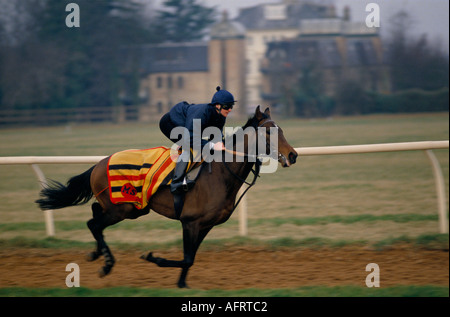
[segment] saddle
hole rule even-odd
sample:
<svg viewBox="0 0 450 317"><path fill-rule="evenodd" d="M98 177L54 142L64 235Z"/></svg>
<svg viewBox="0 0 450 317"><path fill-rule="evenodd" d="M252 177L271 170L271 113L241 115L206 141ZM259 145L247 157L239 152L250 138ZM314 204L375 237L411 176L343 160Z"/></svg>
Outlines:
<svg viewBox="0 0 450 317"><path fill-rule="evenodd" d="M146 207L152 195L162 186L170 185L173 175L178 155L171 153L171 149L163 146L141 150L128 150L115 153L109 158L107 170L108 181L110 198L112 203L116 204L125 203L133 203L137 209L142 209ZM186 179L189 188L192 188L195 181L199 174L202 163L189 163Z"/></svg>

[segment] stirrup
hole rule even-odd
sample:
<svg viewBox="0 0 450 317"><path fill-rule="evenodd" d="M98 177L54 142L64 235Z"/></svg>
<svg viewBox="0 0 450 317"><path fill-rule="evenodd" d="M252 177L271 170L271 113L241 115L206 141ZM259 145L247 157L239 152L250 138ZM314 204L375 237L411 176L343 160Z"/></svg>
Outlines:
<svg viewBox="0 0 450 317"><path fill-rule="evenodd" d="M186 182L186 178L184 178L182 183L173 183L169 186L171 186L171 193L174 194L178 194L187 192L189 189L189 187L187 183Z"/></svg>

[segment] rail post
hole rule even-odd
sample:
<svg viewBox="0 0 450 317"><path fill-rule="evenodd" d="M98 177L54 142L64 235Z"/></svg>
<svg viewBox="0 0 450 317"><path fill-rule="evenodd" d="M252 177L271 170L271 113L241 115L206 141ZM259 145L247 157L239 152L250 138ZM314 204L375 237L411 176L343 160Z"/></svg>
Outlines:
<svg viewBox="0 0 450 317"><path fill-rule="evenodd" d="M46 230L47 236L54 236L55 234L55 229L53 217L53 210L44 210L44 215L46 227ZM43 189L47 186L47 182L44 174L40 168L37 164L31 164L31 166L37 177L39 181L41 189L42 188Z"/></svg>
<svg viewBox="0 0 450 317"><path fill-rule="evenodd" d="M448 222L446 208L445 185L441 168L437 159L431 149L449 149L449 140L444 141L427 141L395 143L354 145L338 146L310 147L300 147L295 149L300 156L329 155L346 154L369 153L403 151L424 150L432 165L436 186L438 201L439 229L441 233L448 233ZM44 174L37 164L77 164L96 163L107 156L31 156L19 157L0 157L0 165L31 165L40 183L40 186L44 188L47 184ZM247 204L246 197L244 196L239 209L239 232L241 236L246 236L248 232L247 213ZM47 235L52 236L55 234L52 211L44 211Z"/></svg>
<svg viewBox="0 0 450 317"><path fill-rule="evenodd" d="M247 236L248 232L248 223L247 216L248 218L247 209L247 197L244 195L238 207L239 223L239 235L242 236ZM241 186L241 190L240 188L237 198L241 196L244 190Z"/></svg>
<svg viewBox="0 0 450 317"><path fill-rule="evenodd" d="M435 181L437 194L438 206L439 224L439 228L441 233L448 233L449 231L446 214L446 208L445 187L444 180L442 170L438 161L432 150L426 150L425 152L431 163Z"/></svg>

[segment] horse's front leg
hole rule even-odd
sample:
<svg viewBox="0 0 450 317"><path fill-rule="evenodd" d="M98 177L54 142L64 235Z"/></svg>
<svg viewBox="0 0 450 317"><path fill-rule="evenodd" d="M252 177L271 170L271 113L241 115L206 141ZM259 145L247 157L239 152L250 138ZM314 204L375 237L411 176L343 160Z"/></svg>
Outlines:
<svg viewBox="0 0 450 317"><path fill-rule="evenodd" d="M155 257L153 256L153 252L151 252L147 254L149 255L142 255L141 258L153 263L161 267L182 267L184 263L184 260L168 260L164 258L159 257Z"/></svg>
<svg viewBox="0 0 450 317"><path fill-rule="evenodd" d="M183 241L184 257L182 261L169 260L162 258L153 256L152 251L146 256L140 257L148 261L156 264L161 267L178 267L183 268L179 278L177 285L181 288L187 287L186 283L186 279L189 268L193 265L195 258L196 253L200 244L204 238L211 228L199 230L199 224L192 222L190 223L183 223Z"/></svg>
<svg viewBox="0 0 450 317"><path fill-rule="evenodd" d="M164 258L158 257L154 257L152 252L149 253L140 257L144 259L157 265L161 267L177 267L184 268L192 266L195 256L195 252L196 248L194 248L195 244L196 244L199 231L197 225L193 223L182 223L183 229L183 250L184 256L183 260L169 260Z"/></svg>
<svg viewBox="0 0 450 317"><path fill-rule="evenodd" d="M189 229L183 230L184 258L185 262L187 265L183 267L177 284L179 288L187 288L186 279L189 268L193 265L196 253L201 243L212 227L201 230L197 230L197 234L195 240L190 237L188 233L187 236L185 236L185 232L189 233Z"/></svg>

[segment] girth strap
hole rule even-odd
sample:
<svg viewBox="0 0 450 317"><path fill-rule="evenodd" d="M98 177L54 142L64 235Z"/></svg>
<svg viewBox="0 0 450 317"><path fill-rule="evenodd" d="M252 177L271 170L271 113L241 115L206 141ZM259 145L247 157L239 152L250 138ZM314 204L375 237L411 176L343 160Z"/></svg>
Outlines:
<svg viewBox="0 0 450 317"><path fill-rule="evenodd" d="M174 194L174 201L175 216L179 221L183 208L184 204L184 200L185 194L183 193L176 193L178 194Z"/></svg>

